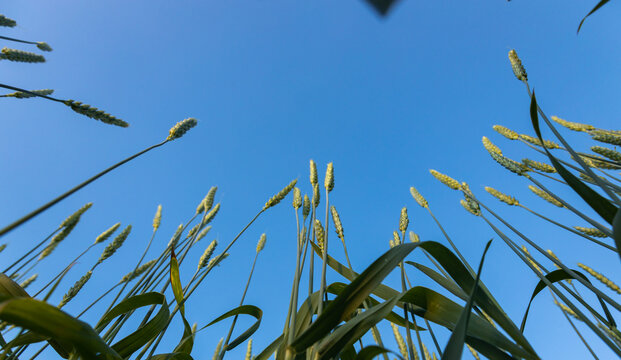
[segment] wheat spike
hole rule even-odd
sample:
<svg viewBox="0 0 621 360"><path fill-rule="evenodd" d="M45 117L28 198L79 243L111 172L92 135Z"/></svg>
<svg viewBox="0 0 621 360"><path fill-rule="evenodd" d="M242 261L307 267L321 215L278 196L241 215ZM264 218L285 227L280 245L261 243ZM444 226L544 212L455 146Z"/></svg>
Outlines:
<svg viewBox="0 0 621 360"><path fill-rule="evenodd" d="M398 232L397 231L393 231L393 243L392 241L393 246L396 246L401 244L401 239Z"/></svg>
<svg viewBox="0 0 621 360"><path fill-rule="evenodd" d="M578 266L589 273L591 275L608 287L619 294L621 294L621 288L603 275L602 274L595 271L591 268L581 263L578 263Z"/></svg>
<svg viewBox="0 0 621 360"><path fill-rule="evenodd" d="M529 189L534 193L541 198L558 207L564 207L564 205L559 201L554 198L548 193L542 189L539 188L532 185L528 185Z"/></svg>
<svg viewBox="0 0 621 360"><path fill-rule="evenodd" d="M80 217L93 205L89 202L83 206L71 215L64 220L60 225L59 227L64 227L79 221Z"/></svg>
<svg viewBox="0 0 621 360"><path fill-rule="evenodd" d="M461 199L460 202L461 205L470 213L476 216L480 216L481 214L480 209L475 208L471 203L463 199Z"/></svg>
<svg viewBox="0 0 621 360"><path fill-rule="evenodd" d="M45 42L37 42L36 44L37 48L43 51L45 51L49 52L53 50L50 45Z"/></svg>
<svg viewBox="0 0 621 360"><path fill-rule="evenodd" d="M327 164L326 174L325 175L324 186L327 191L330 192L333 190L334 186L334 174L333 163L331 162Z"/></svg>
<svg viewBox="0 0 621 360"><path fill-rule="evenodd" d="M433 169L429 169L430 173L437 179L444 184L452 189L457 190L459 190L461 187L458 181L452 178Z"/></svg>
<svg viewBox="0 0 621 360"><path fill-rule="evenodd" d="M486 312L482 311L481 312L483 316L492 326L496 327L496 325L492 318L486 313Z"/></svg>
<svg viewBox="0 0 621 360"><path fill-rule="evenodd" d="M294 189L292 206L297 210L301 207L303 202L300 189L296 187Z"/></svg>
<svg viewBox="0 0 621 360"><path fill-rule="evenodd" d="M523 140L537 146L543 146L544 144L546 148L551 149L559 149L560 147L559 145L552 141L546 140L543 141L543 145L542 144L542 143L538 138L534 137L524 134L520 134L519 137Z"/></svg>
<svg viewBox="0 0 621 360"><path fill-rule="evenodd" d="M77 281L74 284L63 297L59 305L58 304L58 308L62 308L63 307L76 296L90 278L92 274L92 271L89 271Z"/></svg>
<svg viewBox="0 0 621 360"><path fill-rule="evenodd" d="M68 224L57 234L51 239L47 247L43 250L39 256L39 261L50 255L55 248L70 234L77 224L77 220Z"/></svg>
<svg viewBox="0 0 621 360"><path fill-rule="evenodd" d="M315 219L315 225L314 230L315 228L315 234L317 242L317 244L319 247L322 253L325 251L324 246L325 237L325 233L324 228L321 223L319 219Z"/></svg>
<svg viewBox="0 0 621 360"><path fill-rule="evenodd" d="M321 195L320 196L319 186L320 185L317 184L313 185L313 207L316 208L317 208L320 203Z"/></svg>
<svg viewBox="0 0 621 360"><path fill-rule="evenodd" d="M518 133L512 130L500 125L494 125L493 128L496 131L500 134L511 140L517 140L519 137Z"/></svg>
<svg viewBox="0 0 621 360"><path fill-rule="evenodd" d="M71 108L75 112L86 116L93 119L98 120L104 123L117 126L124 127L124 128L129 126L128 123L109 114L103 111L89 105L71 99L63 101L63 103Z"/></svg>
<svg viewBox="0 0 621 360"><path fill-rule="evenodd" d="M50 95L55 91L52 89L42 89L38 90L31 90L28 92L18 91L4 95L1 95L0 97L12 97L16 98L21 99L36 97L34 94L46 96Z"/></svg>
<svg viewBox="0 0 621 360"><path fill-rule="evenodd" d="M31 284L38 278L38 274L34 274L27 279L18 285L23 289L25 289Z"/></svg>
<svg viewBox="0 0 621 360"><path fill-rule="evenodd" d="M574 122L570 122L560 118L556 116L550 116L551 119L564 127L574 131L585 132L596 129L591 125L578 123Z"/></svg>
<svg viewBox="0 0 621 360"><path fill-rule="evenodd" d="M599 146L592 146L591 149L592 151L610 159L614 161L621 162L621 153L615 150Z"/></svg>
<svg viewBox="0 0 621 360"><path fill-rule="evenodd" d="M180 138L187 132L192 128L197 125L197 119L193 118L187 118L175 124L169 131L169 136L165 139L168 141L174 140Z"/></svg>
<svg viewBox="0 0 621 360"><path fill-rule="evenodd" d="M488 137L483 136L482 138L482 142L485 148L488 152L495 152L500 155L502 155L502 151L487 138Z"/></svg>
<svg viewBox="0 0 621 360"><path fill-rule="evenodd" d="M120 223L116 223L108 229L106 230L98 236L95 240L94 244L98 244L105 241L119 228L121 224Z"/></svg>
<svg viewBox="0 0 621 360"><path fill-rule="evenodd" d="M427 201L414 186L410 187L410 192L412 196L419 205L424 208L428 208L428 203Z"/></svg>
<svg viewBox="0 0 621 360"><path fill-rule="evenodd" d="M310 213L310 200L308 195L306 193L303 198L303 203L302 210L303 217L305 220Z"/></svg>
<svg viewBox="0 0 621 360"><path fill-rule="evenodd" d="M310 163L310 177L309 175L311 185L315 185L318 184L318 177L316 163L311 158Z"/></svg>
<svg viewBox="0 0 621 360"><path fill-rule="evenodd" d="M198 206L196 210L196 214L199 214L205 212L203 211L208 211L212 208L214 201L217 188L216 186L212 186L208 192L205 197Z"/></svg>
<svg viewBox="0 0 621 360"><path fill-rule="evenodd" d="M420 242L420 238L418 234L417 234L412 231L410 231L409 234L410 241L413 243L417 243Z"/></svg>
<svg viewBox="0 0 621 360"><path fill-rule="evenodd" d="M608 235L598 229L594 228L590 228L577 226L574 226L575 229L587 235L595 237L603 238L608 237Z"/></svg>
<svg viewBox="0 0 621 360"><path fill-rule="evenodd" d="M592 139L601 142L619 146L621 145L621 135L615 134L609 132L598 130L594 130L589 133L592 135Z"/></svg>
<svg viewBox="0 0 621 360"><path fill-rule="evenodd" d="M263 210L267 210L269 208L274 206L284 199L292 189L293 189L297 182L297 179L296 179L292 181L279 192L267 201L263 208Z"/></svg>
<svg viewBox="0 0 621 360"><path fill-rule="evenodd" d="M44 56L33 53L4 47L0 53L0 59L5 59L11 61L17 62L36 63L42 63L46 61Z"/></svg>
<svg viewBox="0 0 621 360"><path fill-rule="evenodd" d="M225 259L229 256L229 253L224 253L216 256L212 259L209 261L208 268L211 269L216 266L220 264L219 263Z"/></svg>
<svg viewBox="0 0 621 360"><path fill-rule="evenodd" d="M219 359L219 355L221 350L224 339L222 338L221 338L217 345L216 349L213 356L212 360L215 360Z"/></svg>
<svg viewBox="0 0 621 360"><path fill-rule="evenodd" d="M334 225L335 225L335 231L337 235L340 239L344 241L344 232L340 218L340 217L334 205L333 204L330 208L331 213Z"/></svg>
<svg viewBox="0 0 621 360"><path fill-rule="evenodd" d="M399 331L398 327L393 323L391 323L391 328L392 326L393 333L395 340L397 343L401 354L404 359L409 359L408 350L404 340L402 336Z"/></svg>
<svg viewBox="0 0 621 360"><path fill-rule="evenodd" d="M409 224L409 220L406 207L403 207L401 211L399 223L399 230L403 233L405 233L407 230Z"/></svg>
<svg viewBox="0 0 621 360"><path fill-rule="evenodd" d="M467 347L473 356L476 360L480 360L480 358L476 350L470 346L471 345L466 344Z"/></svg>
<svg viewBox="0 0 621 360"><path fill-rule="evenodd" d="M485 190L493 196L500 200L501 201L506 203L509 205L519 205L519 202L513 197L505 194L493 188L489 187L485 187Z"/></svg>
<svg viewBox="0 0 621 360"><path fill-rule="evenodd" d="M552 166L548 164L531 160L526 158L525 157L522 161L522 162L526 167L537 170L547 173L556 173L556 169Z"/></svg>
<svg viewBox="0 0 621 360"><path fill-rule="evenodd" d="M100 257L96 265L101 264L105 260L113 255L123 244L129 235L132 229L132 225L128 225L120 234L116 236L114 240L105 248Z"/></svg>
<svg viewBox="0 0 621 360"><path fill-rule="evenodd" d="M200 232L196 239L196 243L197 242L203 239L211 229L212 228L211 226L207 226Z"/></svg>
<svg viewBox="0 0 621 360"><path fill-rule="evenodd" d="M527 172L527 168L520 163L506 157L499 155L494 152L490 152L491 157L498 163L506 169L518 175L523 175Z"/></svg>
<svg viewBox="0 0 621 360"><path fill-rule="evenodd" d="M523 252L527 255L526 257L529 263L540 273L542 273L541 269L540 268L531 258L531 256L527 248L523 245L522 244L521 248Z"/></svg>
<svg viewBox="0 0 621 360"><path fill-rule="evenodd" d="M432 360L432 359L424 343L421 343L422 347L423 359L426 360Z"/></svg>
<svg viewBox="0 0 621 360"><path fill-rule="evenodd" d="M553 250L548 249L547 252L552 257L559 262L561 262L559 258L551 251ZM561 267L555 263L554 264L557 269L561 269ZM570 285L571 283L572 279L567 279L567 281Z"/></svg>
<svg viewBox="0 0 621 360"><path fill-rule="evenodd" d="M554 300L554 303L564 312L568 315L575 318L576 319L581 321L581 320L573 310L562 303L561 303L556 300Z"/></svg>
<svg viewBox="0 0 621 360"><path fill-rule="evenodd" d="M15 27L16 25L16 21L7 17L3 15L0 15L0 26L7 27Z"/></svg>
<svg viewBox="0 0 621 360"><path fill-rule="evenodd" d="M266 235L264 232L260 237L260 238L257 244L256 251L257 254L264 249L266 240Z"/></svg>
<svg viewBox="0 0 621 360"><path fill-rule="evenodd" d="M201 257L200 257L197 270L199 270L205 267L210 263L210 259L213 254L218 243L217 240L213 240L208 246L205 250Z"/></svg>
<svg viewBox="0 0 621 360"><path fill-rule="evenodd" d="M128 282L133 280L144 273L148 270L154 265L157 260L158 259L153 259L143 264L133 271L125 275L121 278L120 283Z"/></svg>
<svg viewBox="0 0 621 360"><path fill-rule="evenodd" d="M513 49L509 51L508 55L512 68L514 74L518 80L523 81L527 81L527 74L524 67L515 50Z"/></svg>
<svg viewBox="0 0 621 360"><path fill-rule="evenodd" d="M248 341L246 353L245 360L252 360L252 339L249 339Z"/></svg>

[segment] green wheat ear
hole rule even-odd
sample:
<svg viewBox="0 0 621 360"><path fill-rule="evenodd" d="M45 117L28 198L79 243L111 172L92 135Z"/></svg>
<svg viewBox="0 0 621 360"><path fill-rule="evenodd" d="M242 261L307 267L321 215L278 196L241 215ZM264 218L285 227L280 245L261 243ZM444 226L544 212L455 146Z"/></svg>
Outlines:
<svg viewBox="0 0 621 360"><path fill-rule="evenodd" d="M263 250L265 246L266 240L266 235L264 232L260 237L260 238L257 244L256 251L257 254Z"/></svg>
<svg viewBox="0 0 621 360"><path fill-rule="evenodd" d="M574 122L570 122L560 118L556 116L551 116L550 118L562 126L569 129L574 131L585 132L596 129L591 125Z"/></svg>
<svg viewBox="0 0 621 360"><path fill-rule="evenodd" d="M325 232L321 222L317 219L315 219L315 231L316 235L317 243L322 253L324 252Z"/></svg>
<svg viewBox="0 0 621 360"><path fill-rule="evenodd" d="M1 95L0 97L13 97L19 99L23 99L35 97L37 95L32 95L34 94L46 96L50 95L55 91L52 89L41 89L39 90L30 90L29 93L21 91L18 91L4 95Z"/></svg>
<svg viewBox="0 0 621 360"><path fill-rule="evenodd" d="M293 200L292 204L293 208L297 210L301 207L303 202L300 189L296 187L294 189Z"/></svg>
<svg viewBox="0 0 621 360"><path fill-rule="evenodd" d="M414 186L410 187L410 192L412 196L419 205L424 208L428 208L429 206L427 201Z"/></svg>
<svg viewBox="0 0 621 360"><path fill-rule="evenodd" d="M77 281L74 284L63 297L58 307L61 308L63 307L76 296L90 278L92 274L92 271L89 271Z"/></svg>
<svg viewBox="0 0 621 360"><path fill-rule="evenodd" d="M554 198L548 193L542 189L539 188L532 185L529 185L529 189L538 196L552 204L558 207L564 207L564 205L560 202Z"/></svg>
<svg viewBox="0 0 621 360"><path fill-rule="evenodd" d="M197 270L199 270L206 267L210 262L211 257L213 254L218 243L217 240L213 240L208 246L205 250L201 257L200 257Z"/></svg>
<svg viewBox="0 0 621 360"><path fill-rule="evenodd" d="M344 232L341 220L339 215L334 205L333 204L330 208L331 213L334 225L335 225L335 233L336 231L338 237L342 240L344 239Z"/></svg>
<svg viewBox="0 0 621 360"><path fill-rule="evenodd" d="M249 339L248 341L246 354L245 359L246 360L252 360L252 339Z"/></svg>
<svg viewBox="0 0 621 360"><path fill-rule="evenodd" d="M267 209L276 205L285 198L288 194L295 186L297 182L297 179L296 179L292 181L279 192L267 201L263 208L263 210L267 210Z"/></svg>
<svg viewBox="0 0 621 360"><path fill-rule="evenodd" d="M599 146L592 146L591 149L592 151L610 159L614 161L621 162L621 153L615 150Z"/></svg>
<svg viewBox="0 0 621 360"><path fill-rule="evenodd" d="M513 72L517 79L521 81L527 81L527 74L524 67L515 50L513 49L509 51L508 55Z"/></svg>
<svg viewBox="0 0 621 360"><path fill-rule="evenodd" d="M578 262L578 266L589 273L591 275L608 287L619 294L621 294L621 288L606 277L600 273L597 272L588 266Z"/></svg>
<svg viewBox="0 0 621 360"><path fill-rule="evenodd" d="M157 208L156 213L153 220L153 227L154 231L156 230L160 227L162 214L162 206L160 203Z"/></svg>
<svg viewBox="0 0 621 360"><path fill-rule="evenodd" d="M502 151L487 138L488 137L483 136L482 138L482 142L485 148L488 152L495 152L500 155L502 155Z"/></svg>
<svg viewBox="0 0 621 360"><path fill-rule="evenodd" d="M556 169L552 166L548 164L541 162L539 162L525 158L523 160L522 158L522 163L529 168L541 171L547 173L556 173Z"/></svg>
<svg viewBox="0 0 621 360"><path fill-rule="evenodd" d="M148 270L154 265L157 260L156 258L145 263L136 269L125 275L121 278L120 283L128 282L133 280L144 273Z"/></svg>
<svg viewBox="0 0 621 360"><path fill-rule="evenodd" d="M485 187L485 190L493 196L497 198L499 200L513 206L518 205L519 205L519 202L513 197L505 194L493 188L489 187Z"/></svg>
<svg viewBox="0 0 621 360"><path fill-rule="evenodd" d="M402 231L400 232L405 233L407 230L409 224L409 220L408 216L407 209L406 207L403 207L401 211L399 223L399 231Z"/></svg>
<svg viewBox="0 0 621 360"><path fill-rule="evenodd" d="M454 190L458 190L462 187L461 186L458 181L452 178L433 169L429 169L430 173L438 180L447 186Z"/></svg>
<svg viewBox="0 0 621 360"><path fill-rule="evenodd" d="M589 131L592 136L592 139L597 141L614 145L621 146L621 135L614 134L609 132L598 130Z"/></svg>
<svg viewBox="0 0 621 360"><path fill-rule="evenodd" d="M128 123L109 114L103 111L89 105L81 102L69 99L62 102L71 108L75 112L86 116L93 119L98 120L104 123L117 126L124 127L124 128L129 126Z"/></svg>
<svg viewBox="0 0 621 360"><path fill-rule="evenodd" d="M512 130L500 125L494 125L493 128L496 131L500 134L511 140L517 140L519 137L518 133Z"/></svg>
<svg viewBox="0 0 621 360"><path fill-rule="evenodd" d="M310 163L310 174L309 176L311 185L315 185L318 184L318 179L316 163L311 158Z"/></svg>
<svg viewBox="0 0 621 360"><path fill-rule="evenodd" d="M595 237L604 238L608 237L608 235L607 235L598 229L594 228L590 228L577 226L574 226L575 229L587 235Z"/></svg>
<svg viewBox="0 0 621 360"><path fill-rule="evenodd" d="M217 186L212 186L204 198L199 205L196 210L196 214L199 214L207 210L207 211L211 209L213 205L215 199L215 195L217 190Z"/></svg>
<svg viewBox="0 0 621 360"><path fill-rule="evenodd" d="M36 45L40 50L49 52L53 50L50 45L45 42L37 42Z"/></svg>
<svg viewBox="0 0 621 360"><path fill-rule="evenodd" d="M16 21L7 17L3 15L0 15L0 26L7 27L15 27L17 23L16 22Z"/></svg>
<svg viewBox="0 0 621 360"><path fill-rule="evenodd" d="M330 192L333 190L334 186L334 171L333 164L331 161L327 166L325 177L324 186L327 191Z"/></svg>
<svg viewBox="0 0 621 360"><path fill-rule="evenodd" d="M549 149L559 149L560 147L559 145L552 141L548 140L543 140L543 145L542 142L537 138L525 134L521 134L519 135L520 139L521 139L530 143L537 146L544 146Z"/></svg>
<svg viewBox="0 0 621 360"><path fill-rule="evenodd" d="M11 61L17 62L36 63L42 63L46 61L45 57L41 55L30 52L23 51L4 47L0 52L0 59L5 59Z"/></svg>
<svg viewBox="0 0 621 360"><path fill-rule="evenodd" d="M98 244L105 241L119 228L121 224L120 223L116 223L108 229L99 235L95 240L94 244Z"/></svg>
<svg viewBox="0 0 621 360"><path fill-rule="evenodd" d="M188 118L181 121L176 124L169 130L169 134L166 140L169 141L174 140L180 138L192 128L197 125L197 120L194 118Z"/></svg>

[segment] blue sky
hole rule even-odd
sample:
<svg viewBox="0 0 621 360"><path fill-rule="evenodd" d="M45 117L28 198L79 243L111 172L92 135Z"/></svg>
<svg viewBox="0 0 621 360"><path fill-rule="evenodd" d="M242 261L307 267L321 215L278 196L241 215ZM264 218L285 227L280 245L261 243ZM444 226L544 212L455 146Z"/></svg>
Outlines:
<svg viewBox="0 0 621 360"><path fill-rule="evenodd" d="M503 149L508 157L544 159L531 151L496 134L491 125L500 124L532 136L526 92L511 72L506 53L515 47L523 61L542 107L550 114L604 128L619 128L620 59L618 5L614 1L589 19L577 37L577 24L595 3L551 1L438 2L402 0L386 18L380 18L362 1L290 1L212 2L187 1L27 2L3 4L2 14L19 21L16 28L2 30L2 35L49 43L54 49L45 64L0 63L1 82L28 89L53 88L58 98L81 100L132 123L128 129L111 127L71 112L64 106L40 99L2 99L3 127L0 138L2 200L0 217L7 224L109 165L165 138L170 127L186 117L196 117L200 124L180 140L155 150L110 174L1 239L9 244L2 258L4 263L47 235L61 220L88 201L95 203L72 234L38 272L57 271L62 258L71 258L116 221L135 226L129 240L114 258L97 271L87 286L93 293L125 274L147 243L156 206L164 205L162 227L150 259L165 246L178 224L186 221L211 186L218 185L217 201L223 204L211 233L181 271L189 278L206 242L216 238L224 245L242 228L274 193L296 177L304 193L312 192L308 182L308 159L317 161L322 179L326 164L334 161L336 186L329 198L340 212L354 268L361 270L387 249L402 206L408 206L411 228L425 240L444 241L438 229L408 193L413 184L426 196L435 212L470 262L477 263L486 241L496 235L480 220L466 213L459 204L460 195L437 182L427 171L432 168L468 182L477 195L514 222L544 248L551 248L567 263L585 262L614 279L617 257L494 200L482 188L490 185L569 225L585 225L578 218L541 201L527 190L527 182L494 164L480 143L484 134ZM254 336L256 349L263 349L281 330L294 266L295 220L289 199L265 214L232 249L231 255L187 305L189 320L202 326L238 303L259 236L264 232L269 236L246 301L265 310L261 330ZM498 238L490 250L482 278L517 324L537 281ZM536 300L526 334L542 358L584 358L589 355L546 294ZM210 356L219 338L225 335L228 324L202 332L193 355L198 359ZM97 250L75 267L64 284L67 288L97 259ZM567 134L578 149L588 150L588 136ZM65 309L72 314L80 311L89 299L80 296ZM595 338L592 343L603 359L613 355ZM559 194L580 204L580 200L567 189L555 186ZM415 283L430 285L419 273L409 273ZM33 48L5 42L1 45L26 50ZM336 257L342 252L332 240ZM423 262L421 253L410 258Z"/></svg>

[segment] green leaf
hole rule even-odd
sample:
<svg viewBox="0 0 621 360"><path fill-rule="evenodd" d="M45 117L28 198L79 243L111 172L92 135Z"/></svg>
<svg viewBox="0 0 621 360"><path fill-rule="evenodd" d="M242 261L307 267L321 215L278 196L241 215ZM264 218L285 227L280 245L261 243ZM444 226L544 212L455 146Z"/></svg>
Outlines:
<svg viewBox="0 0 621 360"><path fill-rule="evenodd" d="M240 335L229 343L227 347L224 351L231 350L252 336L256 331L259 327L261 322L263 313L261 309L255 306L251 305L242 305L231 310L223 314L209 323L200 329L200 331L210 326L230 317L238 315L251 315L256 319L255 323Z"/></svg>
<svg viewBox="0 0 621 360"><path fill-rule="evenodd" d="M191 353L193 346L194 338L191 327L185 316L185 311L183 289L180 278L179 264L173 249L171 250L170 277L171 285L175 299L179 308L184 327L184 331L180 341L174 351L176 353L192 354Z"/></svg>
<svg viewBox="0 0 621 360"><path fill-rule="evenodd" d="M587 17L588 17L591 15L608 2L610 0L601 0L586 16L582 19L577 30L577 32L578 34L583 24Z"/></svg>
<svg viewBox="0 0 621 360"><path fill-rule="evenodd" d="M390 9L397 1L395 0L367 0L367 1L377 12L383 16L387 14Z"/></svg>
<svg viewBox="0 0 621 360"><path fill-rule="evenodd" d="M618 209L608 200L593 190L572 174L552 155L546 147L543 147L552 164L559 174L576 193L594 210L605 220L611 224ZM530 115L533 127L540 141L544 142L540 130L538 115L538 107L534 91L531 96L530 111Z"/></svg>
<svg viewBox="0 0 621 360"><path fill-rule="evenodd" d="M173 249L171 250L170 273L170 277L171 285L173 292L175 298L180 310L181 314L184 314L184 309L183 298L184 300L183 292L183 288L181 284L179 271L179 267L178 262Z"/></svg>
<svg viewBox="0 0 621 360"><path fill-rule="evenodd" d="M62 343L70 344L81 357L88 359L107 359L122 360L119 354L109 347L88 324L72 317L55 307L44 302L29 298L9 298L5 295L0 295L0 319L7 322L57 340Z"/></svg>
<svg viewBox="0 0 621 360"><path fill-rule="evenodd" d="M400 298L397 296L392 299L384 302L369 309L351 319L321 340L318 351L319 359L332 359L344 349L353 344L361 337L365 334L375 325L386 317Z"/></svg>
<svg viewBox="0 0 621 360"><path fill-rule="evenodd" d="M365 347L359 351L355 359L356 360L371 360L380 355L383 354L391 353L398 357L400 360L404 360L402 356L395 352L376 345L371 345Z"/></svg>
<svg viewBox="0 0 621 360"><path fill-rule="evenodd" d="M110 321L118 316L131 312L141 307L153 305L160 305L160 309L154 317L131 334L120 340L111 347L124 358L128 357L138 350L144 345L159 335L162 330L166 327L170 315L167 302L163 294L155 292L150 292L130 297L124 300L114 307L102 317L95 329L99 332L103 330Z"/></svg>
<svg viewBox="0 0 621 360"><path fill-rule="evenodd" d="M327 335L342 321L354 311L383 280L410 252L416 248L419 244L409 243L393 247L375 261L349 284L325 309L324 311L306 331L294 339L291 346L296 353L300 353L313 344Z"/></svg>
<svg viewBox="0 0 621 360"><path fill-rule="evenodd" d="M612 223L613 237L618 252L621 247L621 209L618 209Z"/></svg>
<svg viewBox="0 0 621 360"><path fill-rule="evenodd" d="M442 275L426 266L415 262L406 261L406 263L413 266L422 272L454 295L465 301L468 299L468 295L458 286L452 281L451 281Z"/></svg>
<svg viewBox="0 0 621 360"><path fill-rule="evenodd" d="M520 327L520 331L524 332L525 325L529 311L531 305L536 295L540 293L544 289L548 286L543 280L540 280L536 286L527 307ZM545 277L550 283L554 283L560 281L570 279L577 279L563 270L559 269L546 274ZM598 296L598 299L601 305L609 323L611 327L616 327L616 323L613 318L608 309L604 301ZM580 277L590 283L591 283L587 277L579 271L572 269L570 269Z"/></svg>
<svg viewBox="0 0 621 360"><path fill-rule="evenodd" d="M461 359L464 344L466 337L466 330L467 330L471 312L477 289L486 253L491 245L492 239L487 244L483 253L479 266L472 291L464 308L456 327L453 331L446 347L445 348L441 360L457 360Z"/></svg>
<svg viewBox="0 0 621 360"><path fill-rule="evenodd" d="M283 342L284 338L282 334L276 339L258 355L253 359L255 360L267 360L279 347Z"/></svg>
<svg viewBox="0 0 621 360"><path fill-rule="evenodd" d="M400 300L412 304L412 312L417 315L443 326L452 331L456 328L458 322L463 310L463 307L430 289L418 286L411 289L406 292ZM486 319L482 318L475 314L472 314L467 329L467 335L466 342L470 344L470 338L474 338L486 343L498 349L504 350L519 358L530 359L540 359L537 355L527 350L512 342L490 324Z"/></svg>

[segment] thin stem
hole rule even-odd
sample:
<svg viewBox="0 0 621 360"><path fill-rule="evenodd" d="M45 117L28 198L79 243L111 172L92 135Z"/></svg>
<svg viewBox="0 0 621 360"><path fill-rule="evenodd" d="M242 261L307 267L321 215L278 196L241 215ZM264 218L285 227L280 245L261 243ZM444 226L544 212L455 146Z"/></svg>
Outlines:
<svg viewBox="0 0 621 360"><path fill-rule="evenodd" d="M4 36L0 36L0 39L17 42L29 44L37 45L37 42L28 41L12 38Z"/></svg>
<svg viewBox="0 0 621 360"><path fill-rule="evenodd" d="M164 141L149 147L123 160L99 173L83 182L44 205L19 219L11 224L0 230L0 237L12 230L29 220L56 204L97 179L109 172L120 166L145 153L151 150L161 146L168 142L170 140L164 140Z"/></svg>
<svg viewBox="0 0 621 360"><path fill-rule="evenodd" d="M35 251L44 244L53 236L59 231L61 230L61 226L53 232L44 239L38 244L21 257L10 265L10 266L3 270L2 272L6 274L9 270L20 262Z"/></svg>

